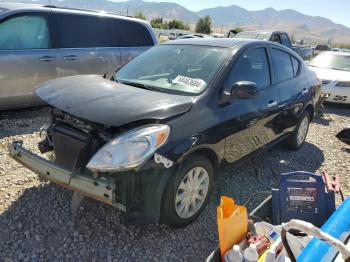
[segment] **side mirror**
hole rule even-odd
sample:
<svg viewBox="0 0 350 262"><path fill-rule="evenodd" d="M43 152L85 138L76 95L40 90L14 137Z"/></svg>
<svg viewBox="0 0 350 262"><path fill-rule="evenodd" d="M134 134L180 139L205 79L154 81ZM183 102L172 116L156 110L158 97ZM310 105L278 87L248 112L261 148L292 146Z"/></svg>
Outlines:
<svg viewBox="0 0 350 262"><path fill-rule="evenodd" d="M235 97L247 99L256 97L258 93L258 88L256 84L256 83L248 81L238 81L240 82L236 82L232 87L231 92L231 97Z"/></svg>

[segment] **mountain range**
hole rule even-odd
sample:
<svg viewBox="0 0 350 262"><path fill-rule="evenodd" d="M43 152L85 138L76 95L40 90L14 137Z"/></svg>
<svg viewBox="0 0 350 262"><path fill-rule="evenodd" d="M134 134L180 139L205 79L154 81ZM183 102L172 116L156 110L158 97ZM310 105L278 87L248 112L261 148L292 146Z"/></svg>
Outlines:
<svg viewBox="0 0 350 262"><path fill-rule="evenodd" d="M309 39L326 42L331 38L333 42L350 44L350 28L340 24L335 23L329 19L318 16L309 16L291 9L278 11L272 8L268 8L260 11L249 11L236 5L232 5L227 7L215 7L194 12L176 3L164 2L148 2L140 0L131 0L123 2L115 2L107 0L50 0L51 5L64 6L78 8L104 10L113 12L124 15L133 15L137 12L143 12L146 16L148 20L158 17L162 17L165 19L180 19L192 25L201 17L208 15L211 16L214 26L220 30L223 26L225 29L237 27L241 27L246 30L271 29L286 31L294 35L296 39ZM21 0L21 2L48 4L49 0ZM9 0L16 3L16 0Z"/></svg>

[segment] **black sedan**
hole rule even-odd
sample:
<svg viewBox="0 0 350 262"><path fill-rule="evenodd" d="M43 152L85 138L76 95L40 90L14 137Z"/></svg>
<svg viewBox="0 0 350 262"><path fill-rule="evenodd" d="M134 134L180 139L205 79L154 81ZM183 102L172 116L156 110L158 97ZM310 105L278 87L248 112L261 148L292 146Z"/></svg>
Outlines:
<svg viewBox="0 0 350 262"><path fill-rule="evenodd" d="M49 161L28 151L17 141L10 146L10 154L18 161L41 176L85 196L91 197L114 206L129 214L143 214L150 219L160 221L174 227L184 226L194 221L205 207L212 189L214 179L220 167L239 163L282 140L293 151L303 146L320 94L321 83L299 56L289 49L277 44L263 41L236 39L207 39L180 40L156 46L137 57L117 72L111 81L95 75L70 77L50 81L35 90L35 94L53 107L53 121L46 131L46 138L38 144L41 153L52 153L54 161Z"/></svg>

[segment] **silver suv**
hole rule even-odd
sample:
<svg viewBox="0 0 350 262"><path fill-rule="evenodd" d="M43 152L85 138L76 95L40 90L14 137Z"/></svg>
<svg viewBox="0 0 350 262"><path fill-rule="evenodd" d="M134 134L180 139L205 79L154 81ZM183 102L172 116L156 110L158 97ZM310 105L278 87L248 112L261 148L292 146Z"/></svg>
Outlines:
<svg viewBox="0 0 350 262"><path fill-rule="evenodd" d="M4 4L0 3L0 110L37 105L43 103L32 93L35 87L47 81L55 78L81 74L110 74L139 54L157 43L157 38L149 23L142 20L101 12L62 8L51 6L45 6L22 4Z"/></svg>

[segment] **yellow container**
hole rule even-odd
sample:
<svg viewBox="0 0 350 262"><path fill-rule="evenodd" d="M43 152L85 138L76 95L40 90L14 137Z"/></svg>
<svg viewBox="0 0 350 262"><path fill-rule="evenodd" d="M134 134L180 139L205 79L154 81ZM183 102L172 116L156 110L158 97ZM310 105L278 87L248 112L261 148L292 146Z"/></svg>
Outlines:
<svg viewBox="0 0 350 262"><path fill-rule="evenodd" d="M248 230L248 220L247 209L243 206L236 205L233 199L222 195L220 204L217 208L217 219L218 229L219 243L221 255L222 259L224 259L224 255L232 246L241 242L244 238Z"/></svg>

